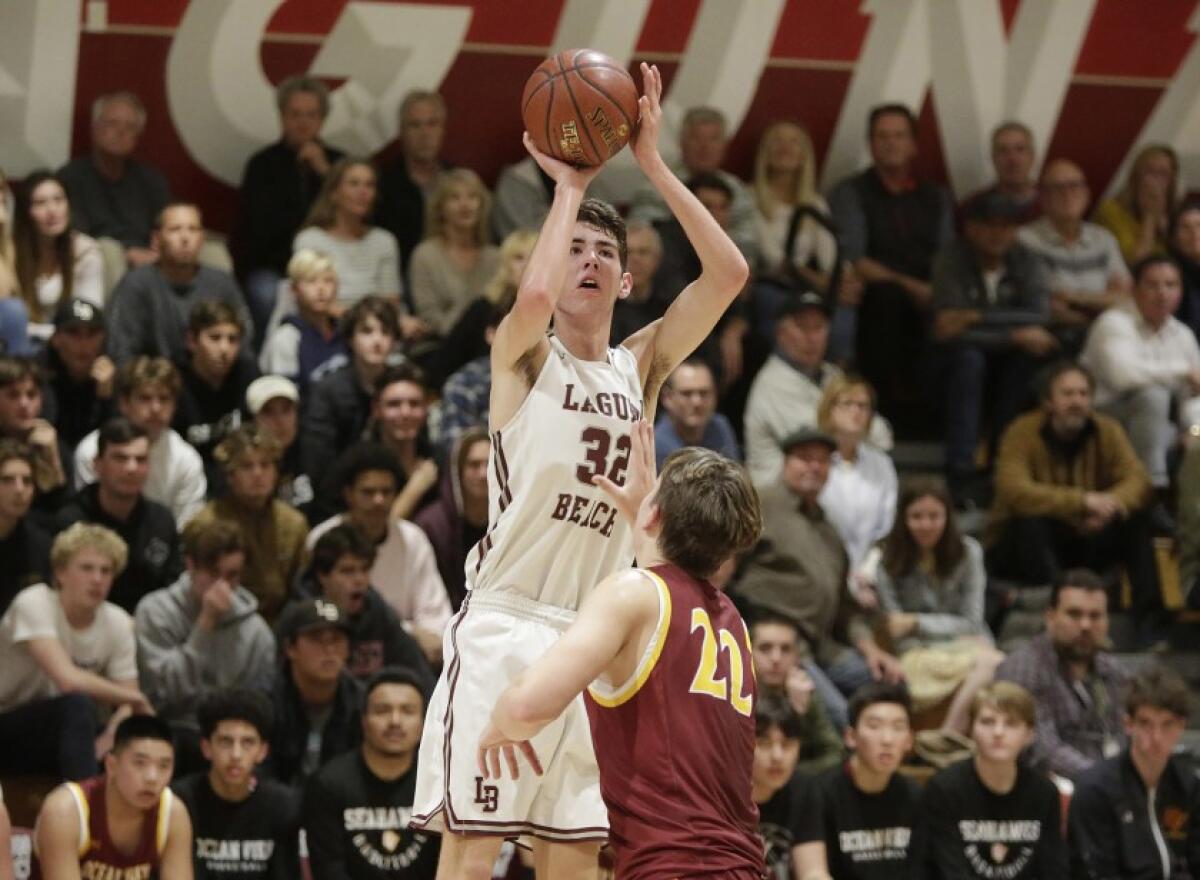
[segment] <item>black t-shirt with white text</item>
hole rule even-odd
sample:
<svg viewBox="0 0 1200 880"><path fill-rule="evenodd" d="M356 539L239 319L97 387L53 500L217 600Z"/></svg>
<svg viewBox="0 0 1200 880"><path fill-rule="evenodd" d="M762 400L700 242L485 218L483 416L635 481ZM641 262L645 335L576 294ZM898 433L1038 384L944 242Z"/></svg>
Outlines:
<svg viewBox="0 0 1200 880"><path fill-rule="evenodd" d="M914 781L896 773L880 793L867 793L856 787L848 764L826 770L802 789L802 798L798 808L801 821L794 844L824 842L829 873L838 880L900 880L907 877L910 868L912 829L919 792Z"/></svg>
<svg viewBox="0 0 1200 880"><path fill-rule="evenodd" d="M432 880L436 874L439 849L438 836L408 830L415 793L416 761L407 773L392 782L380 779L367 767L360 749L335 757L309 780L304 796L303 819L314 880L326 877L346 878L350 880Z"/></svg>
<svg viewBox="0 0 1200 880"><path fill-rule="evenodd" d="M299 832L299 797L293 790L273 780L259 779L250 795L241 802L226 801L214 792L206 773L197 773L173 782L172 787L189 811L193 827L193 859L196 880L290 880L299 876L298 836Z"/></svg>
<svg viewBox="0 0 1200 880"><path fill-rule="evenodd" d="M1062 837L1060 795L1049 778L1020 764L1012 790L1000 795L987 788L978 776L973 759L964 760L942 770L929 781L922 795L917 848L921 878L935 880L1059 880L1068 876L1067 850Z"/></svg>
<svg viewBox="0 0 1200 880"><path fill-rule="evenodd" d="M760 817L758 831L764 845L765 864L771 880L792 880L791 852L802 824L801 811L805 787L814 785L815 777L805 777L796 774L765 802L758 804Z"/></svg>

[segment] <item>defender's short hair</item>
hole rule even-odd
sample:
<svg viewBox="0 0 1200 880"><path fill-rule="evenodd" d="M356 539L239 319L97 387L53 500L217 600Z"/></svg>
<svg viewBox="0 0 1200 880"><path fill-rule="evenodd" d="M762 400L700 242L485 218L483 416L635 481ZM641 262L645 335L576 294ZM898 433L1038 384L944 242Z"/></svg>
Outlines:
<svg viewBox="0 0 1200 880"><path fill-rule="evenodd" d="M662 517L662 530L657 540L666 559L696 577L705 578L713 574L726 559L750 549L760 537L763 525L758 496L744 467L713 451L697 447L686 447L671 454L664 464L655 500Z"/></svg>
<svg viewBox="0 0 1200 880"><path fill-rule="evenodd" d="M112 565L114 578L120 574L126 566L128 555L127 545L117 533L103 526L85 522L76 522L56 536L51 547L50 559L51 567L56 571L65 567L76 554L86 549L92 549L107 557Z"/></svg>

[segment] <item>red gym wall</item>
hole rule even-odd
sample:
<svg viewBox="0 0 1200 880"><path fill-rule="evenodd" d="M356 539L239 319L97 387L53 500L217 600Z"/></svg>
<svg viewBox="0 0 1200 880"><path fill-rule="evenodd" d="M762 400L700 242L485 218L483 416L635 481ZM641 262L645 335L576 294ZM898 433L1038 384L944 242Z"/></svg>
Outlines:
<svg viewBox="0 0 1200 880"><path fill-rule="evenodd" d="M394 109L407 88L439 87L451 107L445 153L450 162L473 166L492 182L501 166L521 157L518 101L526 76L551 49L585 42L631 63L652 59L664 71L670 113L699 100L720 107L738 124L727 166L748 177L756 141L767 122L780 116L801 118L813 133L826 182L861 163L864 109L882 99L902 99L920 110L921 170L961 192L986 178L986 131L1012 114L1032 123L1046 154L1074 156L1085 167L1097 194L1107 189L1137 145L1150 139L1170 142L1183 154L1185 175L1200 181L1200 46L1193 45L1200 14L1196 0L631 0L377 0L0 0L0 156L0 165L14 177L87 149L89 102L101 92L128 87L144 97L151 115L140 152L165 169L178 195L201 202L211 227L227 228L233 206L233 187L247 154L276 135L268 89L289 74L313 69L335 88L332 141L357 152L393 154Z"/></svg>

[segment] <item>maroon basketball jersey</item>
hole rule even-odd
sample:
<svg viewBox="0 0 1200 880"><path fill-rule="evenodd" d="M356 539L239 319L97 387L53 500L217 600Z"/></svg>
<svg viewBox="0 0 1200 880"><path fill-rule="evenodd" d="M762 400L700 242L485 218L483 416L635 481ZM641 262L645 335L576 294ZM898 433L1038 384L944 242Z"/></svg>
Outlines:
<svg viewBox="0 0 1200 880"><path fill-rule="evenodd" d="M169 787L164 789L154 809L147 812L143 820L141 836L134 852L127 854L116 848L109 834L105 801L106 781L104 776L97 776L79 783L66 783L79 811L80 828L79 847L80 877L84 880L147 880L156 874L168 832L172 793ZM40 866L34 871L33 878L40 878Z"/></svg>
<svg viewBox="0 0 1200 880"><path fill-rule="evenodd" d="M730 600L722 592L669 564L644 571L658 589L660 608L658 627L631 680L615 687L597 681L588 689L587 704L618 878L668 878L715 874L731 878L764 877L763 846L757 834L758 811L750 793L755 744L754 706L756 691L747 628Z"/></svg>

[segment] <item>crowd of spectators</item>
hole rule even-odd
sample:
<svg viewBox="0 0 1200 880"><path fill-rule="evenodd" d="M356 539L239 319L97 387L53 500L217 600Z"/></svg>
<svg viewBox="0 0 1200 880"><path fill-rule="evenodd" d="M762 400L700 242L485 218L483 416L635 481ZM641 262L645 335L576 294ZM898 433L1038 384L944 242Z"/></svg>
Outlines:
<svg viewBox="0 0 1200 880"><path fill-rule="evenodd" d="M677 171L755 267L753 280L706 341L663 384L655 457L695 444L745 462L762 500L764 539L722 569L720 579L750 621L759 695L754 793L772 877L877 877L908 864L922 877L1137 877L1200 869L1200 811L1195 775L1172 753L1188 714L1186 686L1155 666L1135 676L1110 654L1109 610L1128 610L1134 625L1127 649L1161 647L1173 620L1163 604L1161 539L1175 539L1183 600L1200 608L1200 200L1187 199L1172 148L1146 145L1117 196L1096 205L1081 167L1063 156L1041 163L1029 128L1007 121L992 136L995 182L956 204L944 188L915 176L916 118L906 106L882 104L866 120L871 165L819 194L813 140L798 120L776 120L762 133L749 182L723 168L729 132L719 111L694 107L682 118ZM153 714L170 727L177 789L192 818L197 876L295 876L301 827L314 877L432 877L438 842L406 829L421 721L450 619L465 599L464 560L488 523L490 343L515 293L551 194L531 159L505 168L492 192L475 172L442 159L447 106L436 92L413 91L399 108L399 157L381 168L320 139L330 100L321 81L293 76L277 89L281 138L247 159L231 236L216 234L152 164L135 157L147 111L132 92L105 94L93 106L90 152L0 188L0 771L81 780L99 772L126 717ZM629 294L614 307L613 345L662 316L699 265L680 227L651 189L627 194ZM1043 632L1003 653L995 638L1006 613L1043 587L1049 595ZM932 441L944 448L944 475L899 479L897 444ZM914 746L924 756L962 754L920 790L898 770ZM964 509L986 514L976 535L959 528ZM1067 819L1051 779L1076 790ZM221 846L239 834L242 856Z"/></svg>

